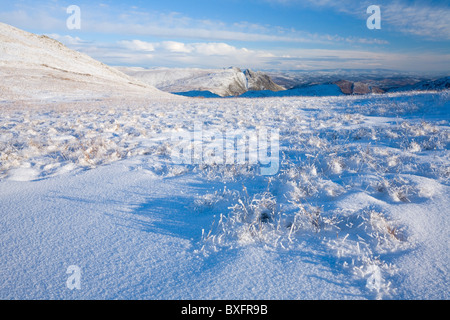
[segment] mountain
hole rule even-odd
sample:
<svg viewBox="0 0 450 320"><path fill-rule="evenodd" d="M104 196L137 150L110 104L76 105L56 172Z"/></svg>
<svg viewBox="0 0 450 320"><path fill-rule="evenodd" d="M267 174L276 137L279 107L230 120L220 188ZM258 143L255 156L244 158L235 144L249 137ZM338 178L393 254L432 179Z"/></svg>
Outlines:
<svg viewBox="0 0 450 320"><path fill-rule="evenodd" d="M26 32L0 22L0 75L2 80L0 84L0 99L4 100L43 99L64 99L95 98L121 96L125 94L138 94L142 96L161 97L169 95L147 84L135 79L84 54L71 50L59 42L46 36L41 36Z"/></svg>
<svg viewBox="0 0 450 320"><path fill-rule="evenodd" d="M444 77L432 80L427 80L419 82L415 84L401 87L391 91L397 91L395 92L402 91L439 91L443 90L450 89L450 76L446 76L448 77Z"/></svg>
<svg viewBox="0 0 450 320"><path fill-rule="evenodd" d="M267 90L275 92L285 90L285 88L273 82L271 78L266 74L259 71L255 72L249 69L248 69L243 72L247 80L247 91L254 91Z"/></svg>
<svg viewBox="0 0 450 320"><path fill-rule="evenodd" d="M117 69L131 76L155 87L163 91L189 95L193 93L197 95L205 91L205 96L209 96L211 93L223 97L240 95L250 90L284 90L284 88L274 83L269 76L261 72L255 72L248 69L244 71L235 67L220 69L177 68L159 68L147 69L136 67L117 67Z"/></svg>

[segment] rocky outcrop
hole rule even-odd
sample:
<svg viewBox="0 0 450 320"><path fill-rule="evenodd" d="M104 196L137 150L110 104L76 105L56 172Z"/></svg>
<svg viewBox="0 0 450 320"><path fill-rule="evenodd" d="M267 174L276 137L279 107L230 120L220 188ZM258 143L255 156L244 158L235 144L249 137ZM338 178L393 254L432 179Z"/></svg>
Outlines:
<svg viewBox="0 0 450 320"><path fill-rule="evenodd" d="M341 80L334 82L340 89L344 94L351 95L360 95L374 93L383 93L385 92L381 89L375 86L371 86L370 84L362 82L354 82L346 80Z"/></svg>
<svg viewBox="0 0 450 320"><path fill-rule="evenodd" d="M260 72L255 72L249 69L248 69L243 72L247 80L247 91L263 91L261 90L280 91L285 90L285 88L274 83L271 78L267 74Z"/></svg>

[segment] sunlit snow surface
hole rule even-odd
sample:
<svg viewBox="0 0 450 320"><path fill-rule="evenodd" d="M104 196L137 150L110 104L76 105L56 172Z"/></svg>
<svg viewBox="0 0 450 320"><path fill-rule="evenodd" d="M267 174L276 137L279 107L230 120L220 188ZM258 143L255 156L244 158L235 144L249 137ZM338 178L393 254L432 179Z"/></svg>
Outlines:
<svg viewBox="0 0 450 320"><path fill-rule="evenodd" d="M314 98L310 97L251 99L181 99L177 100L125 99L13 103L7 100L0 101L0 299L392 299L448 299L449 272L450 118L450 96L447 92ZM171 156L175 143L170 138L177 132L192 132L199 122L205 130L237 130L248 131L266 128L279 130L280 146L279 170L274 176L261 176L258 164L175 164ZM81 268L81 290L68 290L66 270L72 264Z"/></svg>

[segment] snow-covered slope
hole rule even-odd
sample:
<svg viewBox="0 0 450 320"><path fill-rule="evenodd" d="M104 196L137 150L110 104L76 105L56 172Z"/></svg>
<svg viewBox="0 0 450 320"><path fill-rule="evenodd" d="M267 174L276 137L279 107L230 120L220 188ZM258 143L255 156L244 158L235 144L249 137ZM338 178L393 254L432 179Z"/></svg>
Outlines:
<svg viewBox="0 0 450 320"><path fill-rule="evenodd" d="M263 73L249 70L242 71L241 69L234 67L222 69L175 68L159 68L147 69L136 67L116 67L121 71L133 77L149 84L161 90L168 92L195 92L208 91L223 97L240 95L250 90L284 90L284 88L275 84L268 76Z"/></svg>
<svg viewBox="0 0 450 320"><path fill-rule="evenodd" d="M89 96L102 97L120 96L126 94L137 93L141 95L160 96L169 96L149 85L134 79L113 68L95 60L84 54L71 50L59 42L46 36L39 36L2 23L0 23L0 100L67 98L85 98Z"/></svg>

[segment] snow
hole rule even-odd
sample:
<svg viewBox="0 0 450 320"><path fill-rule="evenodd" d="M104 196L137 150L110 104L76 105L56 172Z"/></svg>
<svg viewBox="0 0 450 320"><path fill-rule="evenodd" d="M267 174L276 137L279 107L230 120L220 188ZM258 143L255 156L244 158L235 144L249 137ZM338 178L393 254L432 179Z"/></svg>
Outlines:
<svg viewBox="0 0 450 320"><path fill-rule="evenodd" d="M211 93L222 97L231 96L237 96L250 90L263 89L280 90L284 90L284 88L273 83L269 77L266 77L264 73L247 70L243 71L236 67L232 67L220 69L179 68L152 68L148 69L137 67L122 67L118 66L117 69L139 80L166 92L177 93L183 92L187 95L199 93L206 97L211 97Z"/></svg>
<svg viewBox="0 0 450 320"><path fill-rule="evenodd" d="M153 101L135 98L86 102L42 101L27 109L9 102L0 112L0 205L1 249L0 298L5 299L448 299L449 176L450 162L449 92L435 93L402 93L385 95L248 99L196 99ZM263 127L280 129L280 169L274 176L260 176L257 164L175 164L170 154L177 144L171 138L175 132L193 132L199 122L205 130L252 130ZM67 269L74 265L81 269L81 290L66 287Z"/></svg>
<svg viewBox="0 0 450 320"><path fill-rule="evenodd" d="M40 36L26 32L0 22L0 72L2 79L0 86L0 101L12 100L12 101L60 99L64 97L67 101L85 99L120 97L125 92L129 95L135 94L139 96L166 98L172 96L149 85L132 78L111 67L105 65L93 59L86 55L69 49L57 41L45 36Z"/></svg>
<svg viewBox="0 0 450 320"><path fill-rule="evenodd" d="M186 68L156 68L148 69L133 67L115 67L119 70L135 78L147 83L164 91L169 92L209 91L220 96L230 96L247 91L246 82L246 77L240 69L236 68L212 69Z"/></svg>

